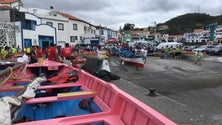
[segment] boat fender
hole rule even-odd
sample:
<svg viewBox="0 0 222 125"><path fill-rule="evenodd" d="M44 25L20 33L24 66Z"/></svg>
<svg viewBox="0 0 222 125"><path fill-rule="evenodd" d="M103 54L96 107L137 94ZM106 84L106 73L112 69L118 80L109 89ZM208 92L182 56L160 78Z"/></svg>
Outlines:
<svg viewBox="0 0 222 125"><path fill-rule="evenodd" d="M95 110L91 107L90 102L89 100L85 99L83 101L82 99L79 103L79 107L82 109L85 109L92 113L95 113Z"/></svg>

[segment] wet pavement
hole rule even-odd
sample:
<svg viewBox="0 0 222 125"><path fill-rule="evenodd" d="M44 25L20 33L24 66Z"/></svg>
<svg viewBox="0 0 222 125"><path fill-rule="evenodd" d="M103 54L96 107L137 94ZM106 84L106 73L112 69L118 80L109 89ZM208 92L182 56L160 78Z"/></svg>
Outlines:
<svg viewBox="0 0 222 125"><path fill-rule="evenodd" d="M222 57L207 57L202 60L202 65L198 65L194 64L194 60L190 59L161 59L158 57L148 57L147 62L144 69L138 70L135 67L128 65L121 66L118 57L111 57L109 61L110 63L111 72L121 77L121 80L112 81L115 85L122 89L153 108L178 124L183 125L222 125L222 62ZM149 92L149 88L155 88L158 96L154 97L148 96Z"/></svg>

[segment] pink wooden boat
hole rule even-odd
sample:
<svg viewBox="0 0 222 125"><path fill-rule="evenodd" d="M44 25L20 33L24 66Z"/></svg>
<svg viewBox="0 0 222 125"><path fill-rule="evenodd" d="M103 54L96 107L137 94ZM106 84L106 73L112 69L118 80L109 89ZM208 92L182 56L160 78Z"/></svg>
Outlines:
<svg viewBox="0 0 222 125"><path fill-rule="evenodd" d="M184 51L183 49L182 54L183 56L187 58L195 58L196 54L196 52L192 51ZM205 56L206 58L207 53L206 55L206 52L202 52L204 58Z"/></svg>
<svg viewBox="0 0 222 125"><path fill-rule="evenodd" d="M20 118L25 115L33 120L21 123L17 123L16 125L177 125L175 123L153 109L120 89L114 85L110 83L104 81L82 70L71 67L61 63L49 61L44 60L42 64L38 64L38 63L27 65L26 69L21 68L13 73L15 74L20 73L21 77L17 76L16 80L12 77L5 83L1 86L0 91L1 92L0 96L6 95L17 91L23 88L23 84L29 83L31 78L38 76L42 72L46 73L49 79L54 76L59 76L63 74L68 72L75 71L78 76L78 80L74 81L70 81L66 83L62 84L43 85L38 87L37 91L67 88L72 88L68 91L64 92L60 92L55 95L38 97L39 98L33 98L26 101L19 111L17 118ZM84 99L89 100L94 111L92 112L79 108L80 102ZM50 104L47 106L43 107L37 104Z"/></svg>

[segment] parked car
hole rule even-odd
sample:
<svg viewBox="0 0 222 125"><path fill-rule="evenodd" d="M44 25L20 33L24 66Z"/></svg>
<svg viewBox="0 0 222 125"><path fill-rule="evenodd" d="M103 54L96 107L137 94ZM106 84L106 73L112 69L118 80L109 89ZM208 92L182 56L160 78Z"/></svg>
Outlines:
<svg viewBox="0 0 222 125"><path fill-rule="evenodd" d="M197 46L184 46L182 49L182 50L187 51L192 51L194 49L199 47Z"/></svg>
<svg viewBox="0 0 222 125"><path fill-rule="evenodd" d="M206 52L208 55L210 51L216 47L215 45L210 45L206 48Z"/></svg>
<svg viewBox="0 0 222 125"><path fill-rule="evenodd" d="M192 51L197 52L195 51L205 52L214 47L213 45L203 45L199 47L192 50Z"/></svg>
<svg viewBox="0 0 222 125"><path fill-rule="evenodd" d="M163 46L163 48L169 47L167 48L170 48L172 46L174 48L181 46L183 46L183 44L182 43L174 42L163 42L161 43L157 46L158 51L159 50L161 50Z"/></svg>
<svg viewBox="0 0 222 125"><path fill-rule="evenodd" d="M115 47L114 44L106 44L105 47L105 49L111 49Z"/></svg>
<svg viewBox="0 0 222 125"><path fill-rule="evenodd" d="M222 45L218 45L207 53L211 54L209 55L222 55Z"/></svg>
<svg viewBox="0 0 222 125"><path fill-rule="evenodd" d="M80 50L78 49L81 49L86 50L88 45L86 44L76 44L75 46L75 50L78 51Z"/></svg>

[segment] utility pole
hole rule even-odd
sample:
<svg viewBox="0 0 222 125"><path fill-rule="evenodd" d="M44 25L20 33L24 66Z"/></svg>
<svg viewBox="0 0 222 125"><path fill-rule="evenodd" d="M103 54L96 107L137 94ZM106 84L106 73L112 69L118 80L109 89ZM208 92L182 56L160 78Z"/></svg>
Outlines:
<svg viewBox="0 0 222 125"><path fill-rule="evenodd" d="M154 21L154 42L156 42L156 21Z"/></svg>
<svg viewBox="0 0 222 125"><path fill-rule="evenodd" d="M16 25L15 21L17 20L15 20L16 14L15 16L16 12L15 13L16 9L17 8L13 8L12 12L13 10L13 17L14 29L13 27L14 32L13 30L14 36L14 45L11 46L17 47L16 46Z"/></svg>

